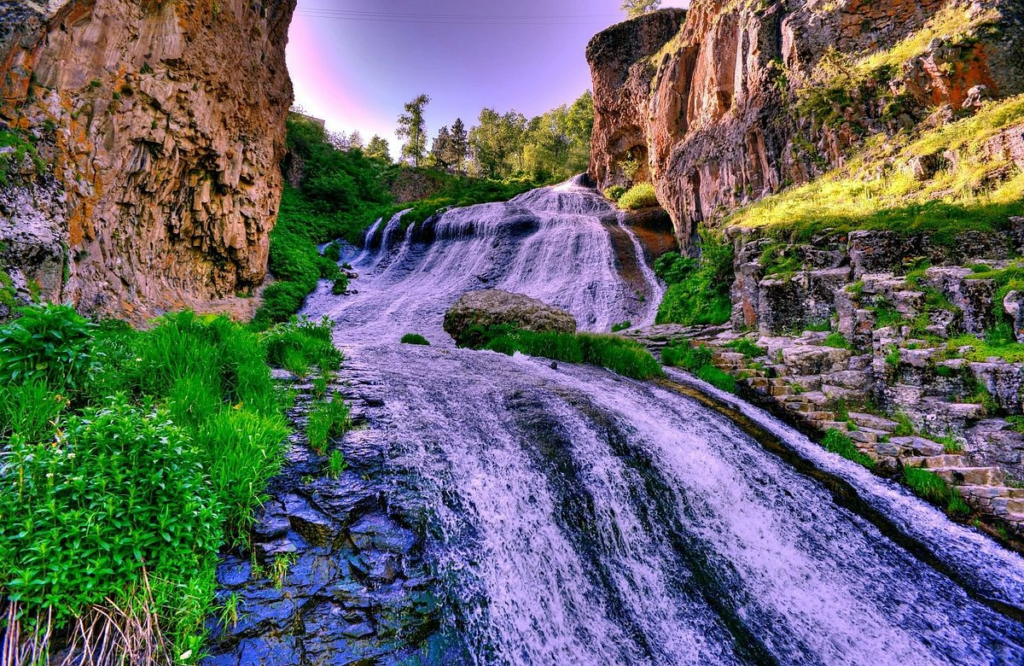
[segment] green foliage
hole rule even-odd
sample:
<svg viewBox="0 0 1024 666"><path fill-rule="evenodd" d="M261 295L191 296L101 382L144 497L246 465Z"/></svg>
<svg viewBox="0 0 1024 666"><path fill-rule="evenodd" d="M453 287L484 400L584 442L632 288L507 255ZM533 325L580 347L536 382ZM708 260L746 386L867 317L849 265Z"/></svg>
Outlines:
<svg viewBox="0 0 1024 666"><path fill-rule="evenodd" d="M427 138L424 114L425 107L432 101L428 95L422 94L405 105L405 112L399 116L396 135L401 138L407 138L407 143L402 146L402 156L410 161L414 166L418 166L425 155Z"/></svg>
<svg viewBox="0 0 1024 666"><path fill-rule="evenodd" d="M741 353L748 358L755 358L763 356L767 353L765 349L758 346L753 342L746 338L740 338L727 344L726 347L733 350L738 353Z"/></svg>
<svg viewBox="0 0 1024 666"><path fill-rule="evenodd" d="M897 426L893 434L899 437L906 437L916 435L916 429L908 415L902 412L899 412L893 417L897 423Z"/></svg>
<svg viewBox="0 0 1024 666"><path fill-rule="evenodd" d="M345 469L347 469L347 464L341 451L336 449L332 451L328 461L328 477L332 479L337 480Z"/></svg>
<svg viewBox="0 0 1024 666"><path fill-rule="evenodd" d="M430 342L422 335L413 333L409 333L404 335L401 339L402 344L418 345L423 346L429 346Z"/></svg>
<svg viewBox="0 0 1024 666"><path fill-rule="evenodd" d="M822 445L826 450L839 455L846 459L871 469L875 468L875 461L867 455L858 450L849 436L835 429L828 429L822 441Z"/></svg>
<svg viewBox="0 0 1024 666"><path fill-rule="evenodd" d="M617 333L628 329L632 327L633 325L631 321L624 321L613 325L611 329L612 333Z"/></svg>
<svg viewBox="0 0 1024 666"><path fill-rule="evenodd" d="M9 440L5 458L6 472L0 479L0 585L6 597L32 609L52 608L61 622L108 598L119 599L127 581L138 580L144 565L154 581L186 579L198 568L212 565L220 544L220 508L215 494L206 483L202 455L183 429L172 424L167 413L147 403L133 407L122 395L100 408L88 408L64 421L61 434L52 442L28 442L20 433Z"/></svg>
<svg viewBox="0 0 1024 666"><path fill-rule="evenodd" d="M75 331L57 338L71 340L83 351L77 360L89 373L57 371L57 384L47 383L49 372L0 384L0 437L4 442L4 471L0 479L0 549L0 595L23 600L28 619L54 609L61 623L92 603L133 604L141 587L144 562L164 634L177 646L198 646L213 600L216 553L221 544L243 545L268 479L279 471L289 429L281 400L265 363L267 340L224 317L199 317L189 311L160 318L151 330L140 332L115 321L91 326L65 312L54 317L54 306L33 306L19 322L48 322L38 330ZM274 331L269 337L330 337L330 326L294 325L295 331ZM69 374L77 375L72 401L64 396L61 385Z"/></svg>
<svg viewBox="0 0 1024 666"><path fill-rule="evenodd" d="M315 404L308 416L307 431L307 437L309 444L318 454L322 455L327 451L328 441L343 436L350 426L349 407L340 397L336 397L332 400Z"/></svg>
<svg viewBox="0 0 1024 666"><path fill-rule="evenodd" d="M326 246L323 253L324 257L331 261L336 262L340 261L341 247L336 240Z"/></svg>
<svg viewBox="0 0 1024 666"><path fill-rule="evenodd" d="M333 280L331 290L333 295L342 295L348 292L350 284L349 278L346 275L342 274Z"/></svg>
<svg viewBox="0 0 1024 666"><path fill-rule="evenodd" d="M903 471L905 483L915 494L929 502L943 508L952 516L962 518L969 516L971 512L969 507L955 489L939 476L927 470L905 467Z"/></svg>
<svg viewBox="0 0 1024 666"><path fill-rule="evenodd" d="M56 389L75 388L85 379L93 364L90 351L95 326L76 313L72 306L49 304L18 309L20 317L0 328L0 376L7 382L44 381Z"/></svg>
<svg viewBox="0 0 1024 666"><path fill-rule="evenodd" d="M700 261L683 257L676 253L668 253L656 261L655 270L668 286L657 316L657 324L676 323L686 325L718 325L728 322L732 313L730 291L733 280L733 246L707 231L702 233Z"/></svg>
<svg viewBox="0 0 1024 666"><path fill-rule="evenodd" d="M385 218L405 210L410 210L401 218L404 227L420 223L437 214L453 207L463 207L492 202L506 201L544 184L525 178L503 180L490 180L442 174L438 174L443 184L439 192L425 199L409 204L401 204L387 211Z"/></svg>
<svg viewBox="0 0 1024 666"><path fill-rule="evenodd" d="M713 365L713 352L707 346L699 345L693 345L687 342L673 344L667 347L662 352L662 360L665 365L683 368L693 373L699 378L721 390L736 393L736 382L732 376Z"/></svg>
<svg viewBox="0 0 1024 666"><path fill-rule="evenodd" d="M853 348L852 344L841 334L836 332L833 332L825 338L823 344L828 347L849 350Z"/></svg>
<svg viewBox="0 0 1024 666"><path fill-rule="evenodd" d="M639 343L616 336L585 333L578 334L524 331L505 327L495 327L482 331L477 338L479 342L475 347L510 355L518 353L572 363L583 363L600 366L627 377L638 379L648 379L662 376L660 365Z"/></svg>
<svg viewBox="0 0 1024 666"><path fill-rule="evenodd" d="M624 210L637 210L645 208L659 206L659 202L653 184L644 182L635 185L618 199L618 207Z"/></svg>
<svg viewBox="0 0 1024 666"><path fill-rule="evenodd" d="M16 130L0 130L0 148L11 149L0 153L0 186L7 186L12 178L27 158L33 162L36 172L44 172L46 165L39 156L34 143L34 138Z"/></svg>
<svg viewBox="0 0 1024 666"><path fill-rule="evenodd" d="M618 185L614 185L604 189L604 196L611 201L618 202L627 191L625 187Z"/></svg>
<svg viewBox="0 0 1024 666"><path fill-rule="evenodd" d="M661 6L661 0L623 0L621 9L626 12L629 18L634 18L656 10Z"/></svg>
<svg viewBox="0 0 1024 666"><path fill-rule="evenodd" d="M330 319L326 317L317 322L305 317L298 318L293 317L286 323L278 325L262 334L261 338L266 352L266 362L272 366L283 368L301 376L306 375L310 366L317 366L323 374L337 371L343 359L343 354L333 345L333 325Z"/></svg>

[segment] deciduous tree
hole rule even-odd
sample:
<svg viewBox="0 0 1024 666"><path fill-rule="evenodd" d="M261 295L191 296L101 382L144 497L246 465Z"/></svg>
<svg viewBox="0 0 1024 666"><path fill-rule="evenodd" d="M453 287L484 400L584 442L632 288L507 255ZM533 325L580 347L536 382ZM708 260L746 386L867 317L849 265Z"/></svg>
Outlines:
<svg viewBox="0 0 1024 666"><path fill-rule="evenodd" d="M424 110L431 100L429 96L424 94L417 97L405 105L405 112L398 118L398 127L396 134L400 137L408 140L402 147L402 156L415 166L419 165L425 154L427 137Z"/></svg>

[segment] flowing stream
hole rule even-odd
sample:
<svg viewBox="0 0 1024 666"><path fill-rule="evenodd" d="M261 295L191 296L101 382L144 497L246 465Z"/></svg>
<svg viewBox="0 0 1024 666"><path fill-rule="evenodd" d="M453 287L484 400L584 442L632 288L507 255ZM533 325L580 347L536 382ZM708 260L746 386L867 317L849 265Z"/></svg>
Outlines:
<svg viewBox="0 0 1024 666"><path fill-rule="evenodd" d="M576 181L519 196L512 202L452 210L421 229L404 229L400 218L376 225L364 249L351 249L359 294L337 298L324 288L310 299L306 313L336 320L336 339L351 361L380 382L389 420L381 439L395 483L411 489L427 518L429 550L445 586L447 624L464 645L465 661L480 664L1017 664L1024 663L1024 561L969 528L958 526L902 490L823 450L749 405L702 387L828 476L841 480L886 525L840 503L825 482L794 467L730 417L664 384L629 381L601 369L456 349L441 327L445 310L464 292L487 287L524 293L573 312L582 329L607 332L615 323L651 324L662 291L630 234L647 293L623 278L611 238L623 222L599 194ZM421 347L397 344L403 333L423 333L434 345ZM912 541L932 554L927 558L906 545Z"/></svg>

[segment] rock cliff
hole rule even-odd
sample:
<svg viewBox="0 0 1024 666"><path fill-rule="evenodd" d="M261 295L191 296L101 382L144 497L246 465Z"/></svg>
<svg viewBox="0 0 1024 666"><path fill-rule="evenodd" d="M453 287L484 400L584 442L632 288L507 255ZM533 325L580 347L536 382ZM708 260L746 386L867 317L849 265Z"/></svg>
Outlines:
<svg viewBox="0 0 1024 666"><path fill-rule="evenodd" d="M0 159L7 144L30 143L30 156L0 171L11 176L0 180L0 261L15 289L55 300L74 301L83 312L122 317L138 322L166 310L181 308L216 309L263 282L266 272L270 231L275 221L282 187L278 165L285 151L285 118L293 96L285 62L285 45L295 0L80 0L0 1Z"/></svg>
<svg viewBox="0 0 1024 666"><path fill-rule="evenodd" d="M591 172L602 188L650 179L655 183L661 204L671 213L681 245L691 249L699 224L717 221L733 210L790 185L807 182L844 161L849 148L871 133L892 134L925 121L939 108L948 115L968 113L984 98L1012 95L1024 91L1024 10L1014 1L897 0L881 3L868 0L694 0L689 11L665 10L622 23L595 37L586 51L593 72L596 113ZM628 178L630 160L638 162L636 175Z"/></svg>

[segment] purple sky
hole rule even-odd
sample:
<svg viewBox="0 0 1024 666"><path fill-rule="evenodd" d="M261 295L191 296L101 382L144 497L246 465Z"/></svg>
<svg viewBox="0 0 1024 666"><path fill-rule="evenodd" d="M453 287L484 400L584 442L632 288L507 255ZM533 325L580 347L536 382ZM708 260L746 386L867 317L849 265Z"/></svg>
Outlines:
<svg viewBox="0 0 1024 666"><path fill-rule="evenodd" d="M392 133L404 103L423 92L433 97L426 114L430 135L459 116L471 127L484 106L503 112L513 108L530 117L573 100L590 87L590 76L583 52L592 35L625 17L619 9L622 0L507 0L503 2L472 0L300 0L290 33L288 62L298 101L310 114L327 120L331 131L360 131L367 140L375 133L388 138L395 153L399 142ZM665 0L663 6L686 6L689 0Z"/></svg>

